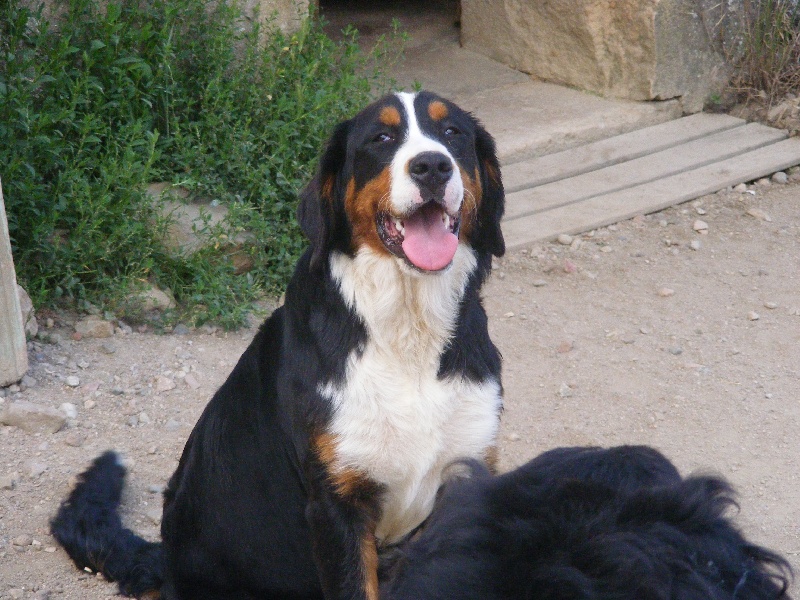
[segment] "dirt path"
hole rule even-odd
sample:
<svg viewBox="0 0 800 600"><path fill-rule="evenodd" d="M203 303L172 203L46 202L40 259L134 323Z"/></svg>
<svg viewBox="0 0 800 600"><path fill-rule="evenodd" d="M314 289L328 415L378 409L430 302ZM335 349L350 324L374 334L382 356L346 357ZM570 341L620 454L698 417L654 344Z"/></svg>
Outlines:
<svg viewBox="0 0 800 600"><path fill-rule="evenodd" d="M501 437L501 466L508 469L551 447L565 445L644 443L658 447L684 471L713 471L728 477L742 494L739 522L753 539L786 554L800 572L800 187L753 188L754 193L723 193L581 237L577 248L555 243L513 252L499 262L485 293L493 337L503 352L506 406ZM109 447L121 450L130 461L130 482L124 499L127 524L152 538L157 537L161 488L175 467L185 439L208 398L230 370L254 332L221 333L198 330L185 335L126 334L107 340L70 341L72 329L55 327L65 342L41 345L31 354L35 384L18 398L59 408L66 401L78 409L69 427L55 434L32 434L0 425L0 479L14 489L0 489L0 598L102 599L115 596L115 586L74 569L47 533L47 523L75 477L93 457ZM695 234L692 223L699 218L708 223L708 235ZM64 384L69 375L81 379L77 388ZM752 208L762 209L761 218L745 214Z"/></svg>

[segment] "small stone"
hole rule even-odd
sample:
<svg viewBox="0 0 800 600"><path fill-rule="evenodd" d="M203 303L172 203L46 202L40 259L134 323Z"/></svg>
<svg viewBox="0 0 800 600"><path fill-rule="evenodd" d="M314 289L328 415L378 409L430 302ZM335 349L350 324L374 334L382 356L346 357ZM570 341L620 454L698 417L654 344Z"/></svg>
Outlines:
<svg viewBox="0 0 800 600"><path fill-rule="evenodd" d="M176 431L181 428L182 424L178 421L174 419L168 419L165 425L165 428L169 431Z"/></svg>
<svg viewBox="0 0 800 600"><path fill-rule="evenodd" d="M24 590L19 588L12 588L8 590L9 597L13 600L21 600L24 596Z"/></svg>
<svg viewBox="0 0 800 600"><path fill-rule="evenodd" d="M117 395L115 396L123 395L125 392L123 388L116 386L110 390L111 395Z"/></svg>
<svg viewBox="0 0 800 600"><path fill-rule="evenodd" d="M789 309L788 314L791 316L800 316L800 307L794 307Z"/></svg>
<svg viewBox="0 0 800 600"><path fill-rule="evenodd" d="M788 183L788 176L784 171L780 171L773 174L771 178L772 183L782 185Z"/></svg>
<svg viewBox="0 0 800 600"><path fill-rule="evenodd" d="M113 332L114 328L111 322L95 317L91 317L81 320L75 323L75 332L85 338L107 338L113 336Z"/></svg>
<svg viewBox="0 0 800 600"><path fill-rule="evenodd" d="M138 420L141 425L146 425L151 423L151 420L147 412L143 411L138 415Z"/></svg>
<svg viewBox="0 0 800 600"><path fill-rule="evenodd" d="M519 434L515 433L511 433L506 436L507 441L519 441L521 438Z"/></svg>
<svg viewBox="0 0 800 600"><path fill-rule="evenodd" d="M48 468L46 464L33 460L29 460L24 465L26 469L28 476L32 478L36 478L45 472Z"/></svg>
<svg viewBox="0 0 800 600"><path fill-rule="evenodd" d="M702 245L701 241L696 239L691 241L689 245L691 249L696 251L700 249L701 249Z"/></svg>
<svg viewBox="0 0 800 600"><path fill-rule="evenodd" d="M65 416L66 418L71 419L76 419L78 415L77 407L71 403L63 403L59 406L61 411Z"/></svg>
<svg viewBox="0 0 800 600"><path fill-rule="evenodd" d="M16 537L11 540L13 545L18 546L28 546L32 545L33 541L32 537L28 535L23 534Z"/></svg>
<svg viewBox="0 0 800 600"><path fill-rule="evenodd" d="M110 341L106 341L101 344L99 348L101 352L110 355L116 353L116 345Z"/></svg>
<svg viewBox="0 0 800 600"><path fill-rule="evenodd" d="M152 494L161 494L165 491L165 486L161 484L151 484L148 488L148 492Z"/></svg>
<svg viewBox="0 0 800 600"><path fill-rule="evenodd" d="M84 402L84 408L91 410L92 409L96 407L97 403L93 400L89 399Z"/></svg>
<svg viewBox="0 0 800 600"><path fill-rule="evenodd" d="M151 509L145 512L145 516L155 525L160 525L162 518L162 508L154 508L156 509Z"/></svg>
<svg viewBox="0 0 800 600"><path fill-rule="evenodd" d="M769 178L760 178L755 182L757 186L763 187L767 187L771 186L771 182L770 182Z"/></svg>
<svg viewBox="0 0 800 600"><path fill-rule="evenodd" d="M200 386L200 384L194 376L190 373L185 376L184 380L188 387L193 390L197 390Z"/></svg>
<svg viewBox="0 0 800 600"><path fill-rule="evenodd" d="M31 388L36 386L37 384L37 380L30 376L26 374L27 375L24 375L21 381L21 385L25 386L25 388Z"/></svg>
<svg viewBox="0 0 800 600"><path fill-rule="evenodd" d="M574 238L570 235L561 233L557 239L558 243L564 245L568 245L572 244Z"/></svg>
<svg viewBox="0 0 800 600"><path fill-rule="evenodd" d="M152 446L148 447L147 452L149 455L155 455L158 451L158 447L155 445L150 445Z"/></svg>
<svg viewBox="0 0 800 600"><path fill-rule="evenodd" d="M141 292L132 294L128 299L129 302L140 305L142 309L146 311L157 310L165 310L175 308L176 304L170 293L167 293L153 286Z"/></svg>
<svg viewBox="0 0 800 600"><path fill-rule="evenodd" d="M8 387L8 391L11 393L19 393L21 390L20 386L16 384L13 384Z"/></svg>
<svg viewBox="0 0 800 600"><path fill-rule="evenodd" d="M572 397L573 393L571 387L566 383L562 383L559 389L558 395L562 398L568 398Z"/></svg>
<svg viewBox="0 0 800 600"><path fill-rule="evenodd" d="M33 597L34 600L50 600L51 596L49 591L47 590L38 590ZM44 550L47 551L47 549Z"/></svg>
<svg viewBox="0 0 800 600"><path fill-rule="evenodd" d="M747 191L747 186L745 183L741 183L733 187L733 192L743 193Z"/></svg>
<svg viewBox="0 0 800 600"><path fill-rule="evenodd" d="M543 287L547 285L547 281L542 279L537 279L532 282L531 285L535 287Z"/></svg>
<svg viewBox="0 0 800 600"><path fill-rule="evenodd" d="M768 222L772 221L771 217L763 210L758 208L751 208L747 210L746 214L755 218L761 220Z"/></svg>
<svg viewBox="0 0 800 600"><path fill-rule="evenodd" d="M777 303L769 301L768 301L764 303L764 307L768 309L773 310L779 307Z"/></svg>
<svg viewBox="0 0 800 600"><path fill-rule="evenodd" d="M658 295L661 297L670 297L674 295L675 291L670 288L664 287L658 290Z"/></svg>
<svg viewBox="0 0 800 600"><path fill-rule="evenodd" d="M180 323L174 326L173 331L172 330L173 335L186 335L190 333L191 333L191 331L188 327Z"/></svg>
<svg viewBox="0 0 800 600"><path fill-rule="evenodd" d="M29 433L54 433L58 431L64 426L66 419L60 411L50 407L23 401L4 403L0 409L0 423L11 426L18 427Z"/></svg>
<svg viewBox="0 0 800 600"><path fill-rule="evenodd" d="M693 230L699 233L707 232L709 227L705 221L699 219L694 221L693 226Z"/></svg>
<svg viewBox="0 0 800 600"><path fill-rule="evenodd" d="M757 312L753 311L749 311L747 315L748 320L753 321L759 320L760 316Z"/></svg>
<svg viewBox="0 0 800 600"><path fill-rule="evenodd" d="M72 387L74 388L79 386L80 385L80 381L79 377L73 375L71 376L66 377L65 382L67 386Z"/></svg>
<svg viewBox="0 0 800 600"><path fill-rule="evenodd" d="M676 356L680 355L683 353L683 349L681 347L675 346L677 347L671 347L669 350L670 353Z"/></svg>
<svg viewBox="0 0 800 600"><path fill-rule="evenodd" d="M696 207L695 210L698 215L702 216L707 214L707 212L704 208L700 207Z"/></svg>
<svg viewBox="0 0 800 600"><path fill-rule="evenodd" d="M126 424L130 427L137 427L139 423L139 420L137 415L132 415L126 420Z"/></svg>
<svg viewBox="0 0 800 600"><path fill-rule="evenodd" d="M155 388L156 393L161 393L169 391L175 389L176 385L173 380L163 375L160 375L155 378L154 382Z"/></svg>
<svg viewBox="0 0 800 600"><path fill-rule="evenodd" d="M505 318L513 318L515 315L515 313L510 311L508 313L507 311L504 315Z"/></svg>
<svg viewBox="0 0 800 600"><path fill-rule="evenodd" d="M85 436L76 431L71 431L65 436L64 441L68 446L75 447L82 447L85 441Z"/></svg>
<svg viewBox="0 0 800 600"><path fill-rule="evenodd" d="M14 490L19 480L19 476L18 472L13 472L5 475L0 475L0 489L5 490Z"/></svg>
<svg viewBox="0 0 800 600"><path fill-rule="evenodd" d="M573 262L569 260L565 260L563 268L564 272L569 274L577 272L577 267Z"/></svg>
<svg viewBox="0 0 800 600"><path fill-rule="evenodd" d="M574 343L568 340L564 340L556 347L556 351L560 354L564 354L570 352L574 347Z"/></svg>
<svg viewBox="0 0 800 600"><path fill-rule="evenodd" d="M55 546L48 546L44 548L44 551L48 553L55 553L57 549Z"/></svg>

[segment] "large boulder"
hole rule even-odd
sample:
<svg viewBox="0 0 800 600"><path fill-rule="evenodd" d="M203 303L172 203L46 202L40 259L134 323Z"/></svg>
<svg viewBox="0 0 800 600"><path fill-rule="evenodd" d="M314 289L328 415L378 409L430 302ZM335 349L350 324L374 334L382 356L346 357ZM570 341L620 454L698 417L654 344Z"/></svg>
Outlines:
<svg viewBox="0 0 800 600"><path fill-rule="evenodd" d="M719 32L720 23L727 25L729 20L714 20L712 0L545 0L533 2L529 0L462 0L462 42L464 46L538 78L579 88L606 96L634 100L660 100L680 98L685 112L699 112L709 96L721 90L730 75L724 55L724 44L731 36ZM727 4L740 5L744 0L732 0Z"/></svg>

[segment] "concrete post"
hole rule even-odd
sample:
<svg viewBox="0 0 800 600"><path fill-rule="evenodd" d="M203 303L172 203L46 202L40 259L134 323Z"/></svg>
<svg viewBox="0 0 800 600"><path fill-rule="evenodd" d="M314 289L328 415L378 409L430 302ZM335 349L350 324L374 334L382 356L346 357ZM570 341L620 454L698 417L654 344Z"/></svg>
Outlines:
<svg viewBox="0 0 800 600"><path fill-rule="evenodd" d="M27 370L28 366L26 342L24 327L17 289L15 270L11 250L9 233L2 191L2 185L0 181L0 386L5 386L20 380Z"/></svg>

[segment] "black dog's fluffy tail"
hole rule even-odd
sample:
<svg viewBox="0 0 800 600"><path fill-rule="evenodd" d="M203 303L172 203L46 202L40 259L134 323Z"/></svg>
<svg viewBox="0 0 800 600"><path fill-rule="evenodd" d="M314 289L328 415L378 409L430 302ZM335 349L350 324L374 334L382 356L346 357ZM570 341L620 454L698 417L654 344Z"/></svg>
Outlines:
<svg viewBox="0 0 800 600"><path fill-rule="evenodd" d="M163 579L163 562L161 544L146 541L123 526L118 511L126 472L117 454L109 451L97 458L87 471L80 476L78 483L67 499L62 503L56 516L51 522L51 531L53 535L80 569L88 568L101 573L109 580L118 582L120 590L123 594L137 597L160 590Z"/></svg>

